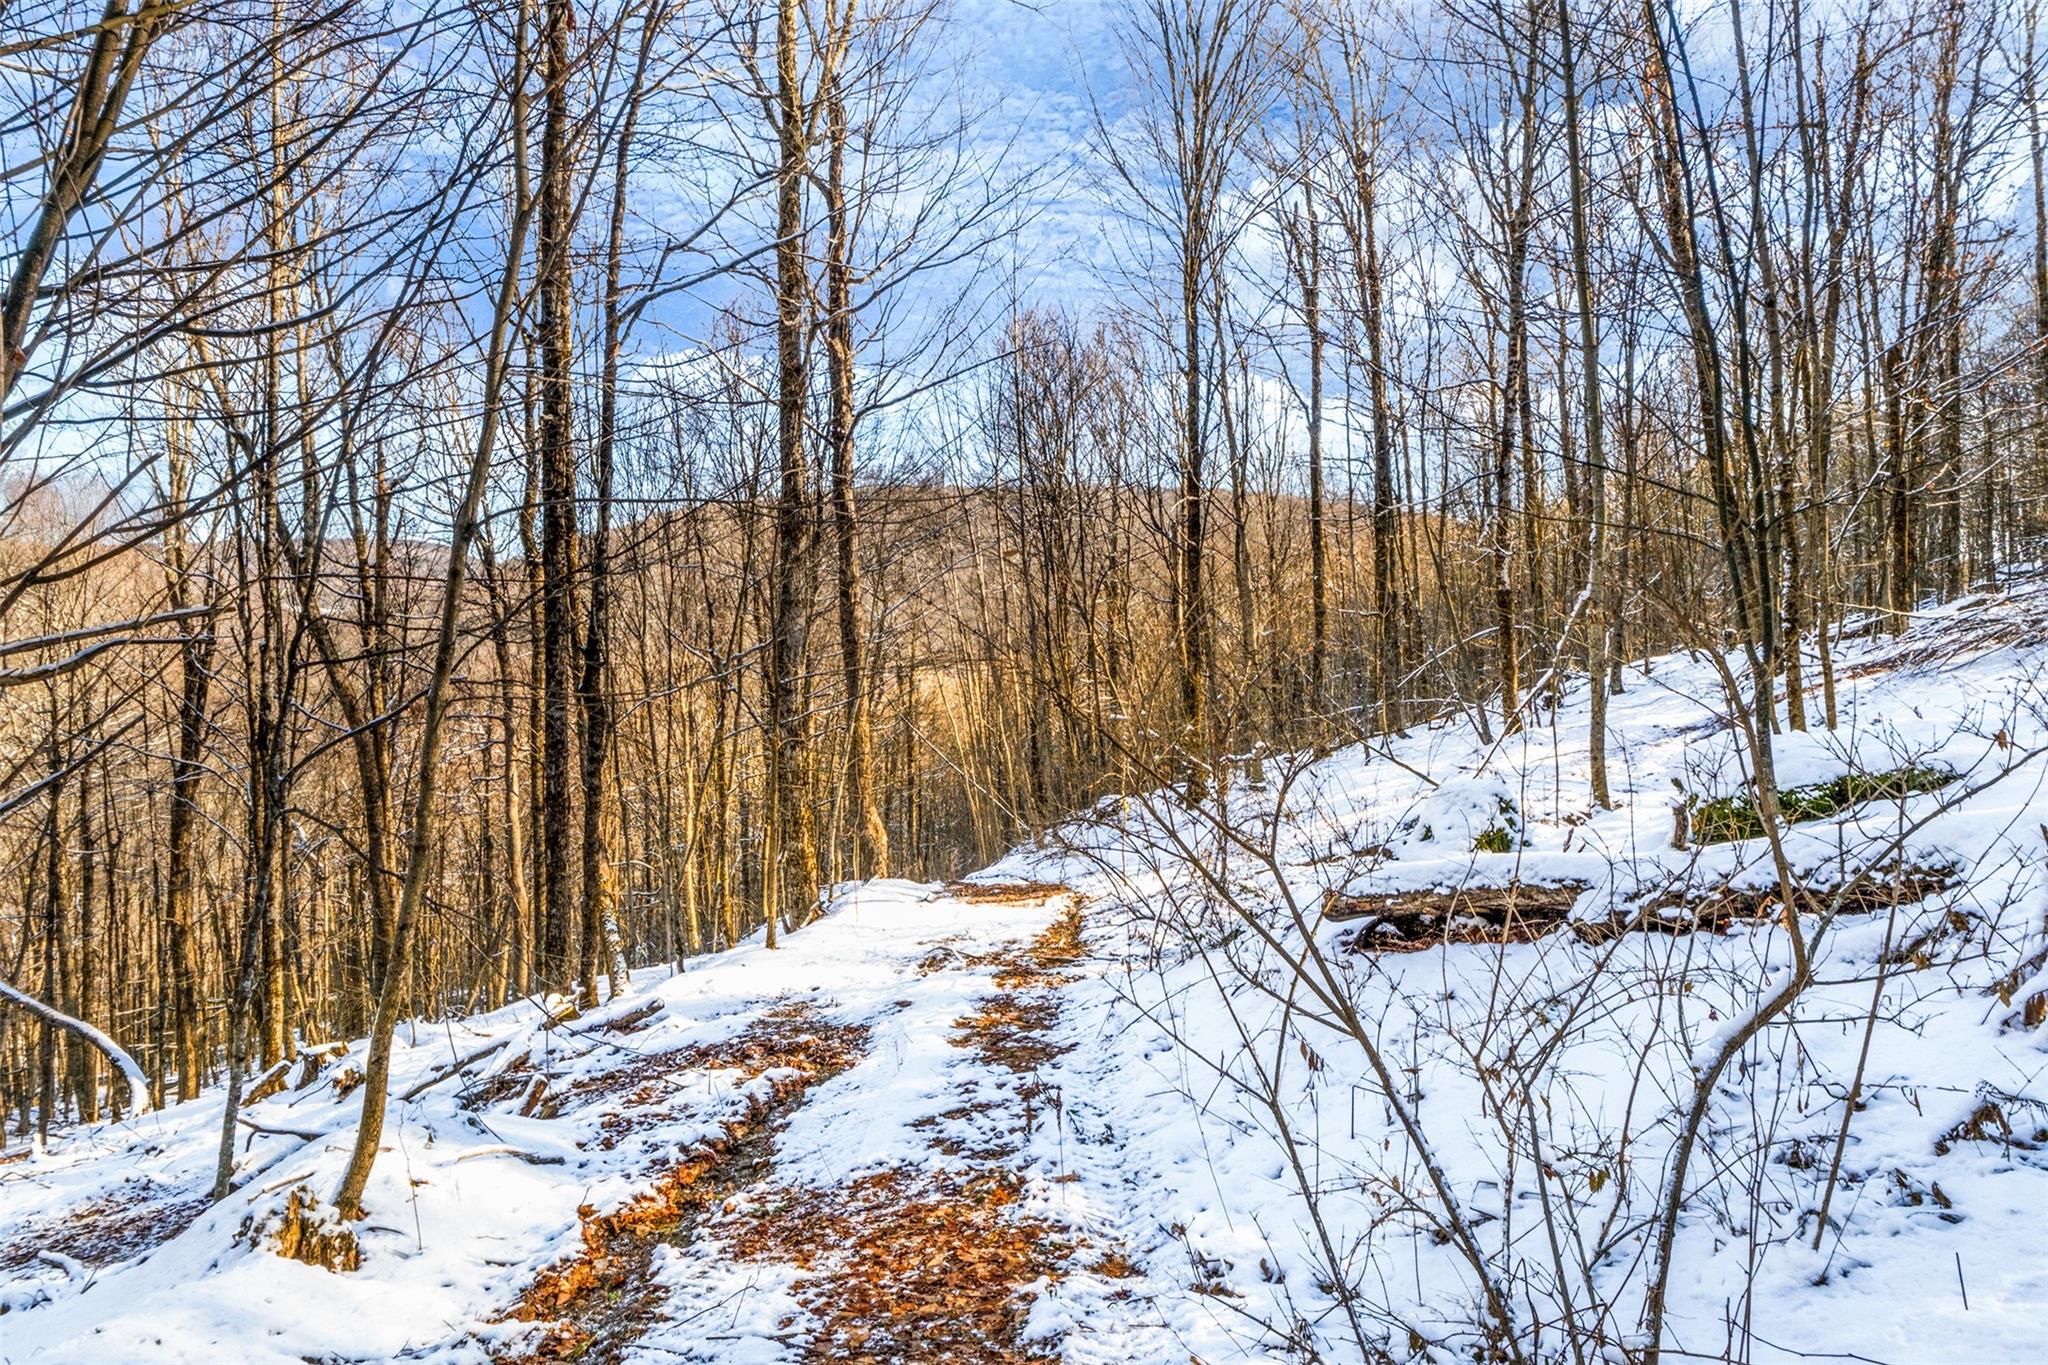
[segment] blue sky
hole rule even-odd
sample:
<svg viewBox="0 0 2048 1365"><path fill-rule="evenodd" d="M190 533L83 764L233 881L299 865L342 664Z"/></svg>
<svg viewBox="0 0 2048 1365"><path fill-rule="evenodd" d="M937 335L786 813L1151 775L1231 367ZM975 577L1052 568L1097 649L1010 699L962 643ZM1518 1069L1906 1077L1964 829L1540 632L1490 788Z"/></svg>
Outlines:
<svg viewBox="0 0 2048 1365"><path fill-rule="evenodd" d="M1030 198L1031 219L1019 251L1030 294L1086 295L1109 264L1105 251L1112 226L1092 179L1088 145L1094 131L1091 97L1113 116L1125 81L1113 29L1118 7L1096 0L960 0L954 16L953 41L959 45L958 74L970 98L986 98L993 107L985 136L991 144L1014 137L1016 154L1025 162L1042 164L1045 174Z"/></svg>

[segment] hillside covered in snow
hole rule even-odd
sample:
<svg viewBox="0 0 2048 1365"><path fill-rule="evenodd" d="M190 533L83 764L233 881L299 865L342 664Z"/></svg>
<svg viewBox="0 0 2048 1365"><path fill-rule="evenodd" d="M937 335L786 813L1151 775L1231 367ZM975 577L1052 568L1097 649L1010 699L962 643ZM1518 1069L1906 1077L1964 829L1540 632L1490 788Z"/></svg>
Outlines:
<svg viewBox="0 0 2048 1365"><path fill-rule="evenodd" d="M1615 808L1595 809L1583 772L1588 713L1577 683L1515 734L1483 738L1460 716L1323 755L1264 755L1219 791L1163 790L1107 801L962 883L850 885L783 939L633 974L630 992L579 1015L559 998L401 1027L385 1141L358 1225L320 1214L349 1154L361 1053L309 1054L244 1111L232 1195L209 1203L223 1096L55 1135L49 1149L0 1159L0 1357L8 1362L95 1361L1231 1361L2040 1360L2048 1316L2048 758L2048 591L2029 585L1928 613L1902 636L1852 632L1835 654L1838 726L1745 738L1715 661L1674 655L1629 670L1608 714ZM1758 741L1774 756L1777 818L1752 781Z"/></svg>

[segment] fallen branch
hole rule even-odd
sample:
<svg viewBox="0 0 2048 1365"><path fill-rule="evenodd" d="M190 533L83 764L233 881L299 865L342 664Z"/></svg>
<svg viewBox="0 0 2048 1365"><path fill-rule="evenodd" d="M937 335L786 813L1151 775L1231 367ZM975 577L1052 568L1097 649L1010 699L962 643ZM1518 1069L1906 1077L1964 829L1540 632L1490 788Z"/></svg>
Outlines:
<svg viewBox="0 0 2048 1365"><path fill-rule="evenodd" d="M508 1036L443 1066L404 1092L400 1097L401 1101L410 1101L437 1085L465 1070L470 1066L500 1051L512 1040Z"/></svg>
<svg viewBox="0 0 2048 1365"><path fill-rule="evenodd" d="M333 1135L330 1130L316 1130L296 1129L262 1124L250 1119L246 1116L238 1114L236 1118L237 1123L259 1134L277 1136L294 1137L308 1142L323 1139Z"/></svg>
<svg viewBox="0 0 2048 1365"><path fill-rule="evenodd" d="M39 1249L36 1254L37 1259L64 1272L69 1280L76 1280L89 1277L92 1269L76 1258L46 1249Z"/></svg>
<svg viewBox="0 0 2048 1365"><path fill-rule="evenodd" d="M249 1196L248 1202L253 1203L258 1199L294 1184L302 1184L311 1180L316 1172L310 1171L302 1171L296 1174L280 1178L262 1187Z"/></svg>
<svg viewBox="0 0 2048 1365"><path fill-rule="evenodd" d="M126 1078L130 1094L130 1111L133 1116L150 1111L149 1094L145 1073L136 1061L106 1034L87 1022L73 1018L0 979L0 1001L16 1005L53 1026L72 1032L105 1055L112 1066Z"/></svg>
<svg viewBox="0 0 2048 1365"><path fill-rule="evenodd" d="M503 1155L514 1157L531 1165L553 1166L566 1164L562 1155L545 1155L534 1153L506 1144L494 1144L475 1148L464 1152L452 1159L456 1163L480 1157Z"/></svg>
<svg viewBox="0 0 2048 1365"><path fill-rule="evenodd" d="M568 1030L572 1033L583 1034L595 1032L621 1032L630 1031L632 1027L660 1012L665 1008L665 1003L657 999L649 1000L629 1011L613 1016L605 1021L583 1028Z"/></svg>

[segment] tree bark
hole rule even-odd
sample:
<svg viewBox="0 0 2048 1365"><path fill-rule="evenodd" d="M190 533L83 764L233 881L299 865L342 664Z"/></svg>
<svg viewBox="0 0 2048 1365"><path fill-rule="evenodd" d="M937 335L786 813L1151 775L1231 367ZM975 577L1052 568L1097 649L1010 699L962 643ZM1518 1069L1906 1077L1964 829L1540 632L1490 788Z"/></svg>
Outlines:
<svg viewBox="0 0 2048 1365"><path fill-rule="evenodd" d="M877 798L873 755L872 700L866 674L861 626L855 450L854 343L851 259L853 219L844 178L848 132L844 80L858 0L846 0L828 27L836 49L826 75L825 108L827 171L824 191L826 215L826 348L829 378L827 442L830 449L835 563L835 597L847 738L847 796L853 811L852 872L856 878L887 874L889 863L889 836Z"/></svg>
<svg viewBox="0 0 2048 1365"><path fill-rule="evenodd" d="M577 917L571 877L571 784L575 622L576 462L574 446L572 248L574 209L568 131L569 34L574 22L572 0L546 0L542 38L544 88L537 254L541 362L542 676L541 898L543 919L542 980L552 990L569 988Z"/></svg>
<svg viewBox="0 0 2048 1365"><path fill-rule="evenodd" d="M816 883L816 851L811 819L801 688L808 623L803 591L806 583L808 472L804 427L809 385L806 361L806 302L809 286L804 243L803 190L807 163L806 110L798 69L798 0L778 0L775 105L779 155L776 210L777 455L778 469L768 661L768 816L763 862L763 906L768 946L775 947L782 918L799 919Z"/></svg>
<svg viewBox="0 0 2048 1365"><path fill-rule="evenodd" d="M1588 531L1586 597L1587 674L1589 699L1588 772L1595 808L1611 808L1606 759L1608 617L1606 480L1607 466L1598 332L1595 320L1587 198L1588 161L1583 143L1577 49L1572 25L1571 0L1557 0L1571 214L1571 253L1578 318L1586 465L1585 473Z"/></svg>

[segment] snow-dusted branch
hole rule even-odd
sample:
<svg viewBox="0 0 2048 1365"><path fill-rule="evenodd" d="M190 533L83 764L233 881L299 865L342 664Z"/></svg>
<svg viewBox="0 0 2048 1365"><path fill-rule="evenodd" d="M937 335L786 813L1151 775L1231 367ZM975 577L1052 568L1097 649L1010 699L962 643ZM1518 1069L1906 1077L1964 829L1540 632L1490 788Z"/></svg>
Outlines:
<svg viewBox="0 0 2048 1365"><path fill-rule="evenodd" d="M150 1109L147 1079L140 1065L108 1035L87 1022L71 1017L0 979L0 999L23 1009L52 1025L73 1032L105 1055L113 1067L123 1075L129 1087L131 1114L142 1114Z"/></svg>

